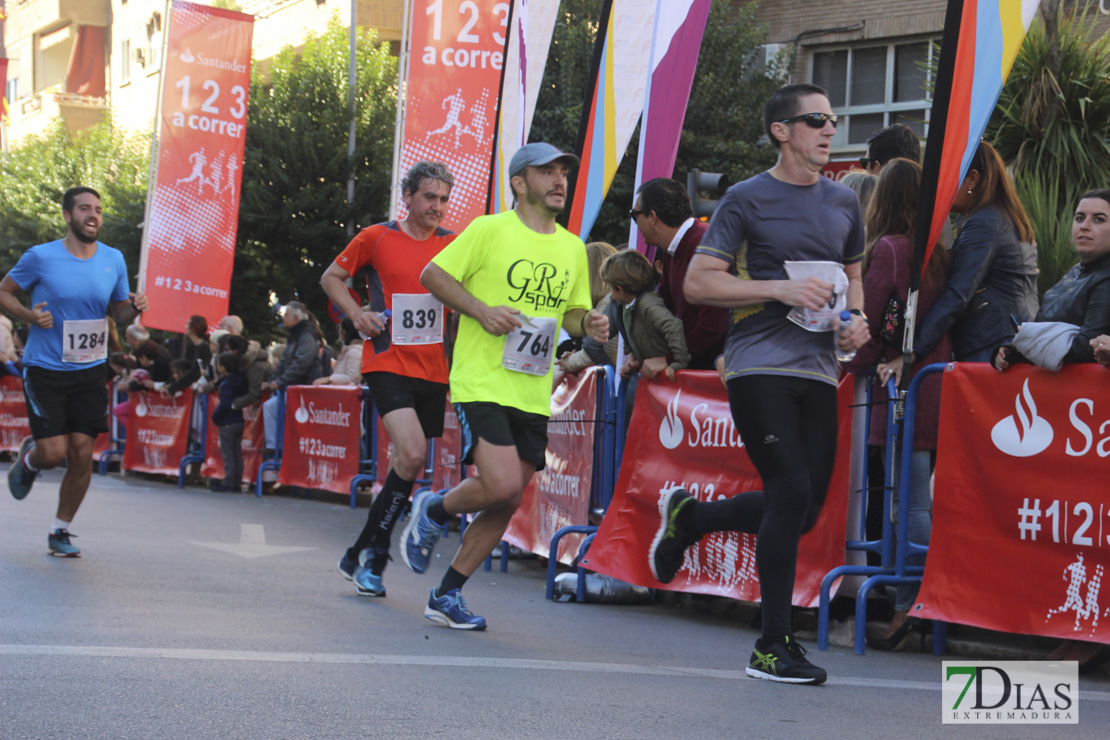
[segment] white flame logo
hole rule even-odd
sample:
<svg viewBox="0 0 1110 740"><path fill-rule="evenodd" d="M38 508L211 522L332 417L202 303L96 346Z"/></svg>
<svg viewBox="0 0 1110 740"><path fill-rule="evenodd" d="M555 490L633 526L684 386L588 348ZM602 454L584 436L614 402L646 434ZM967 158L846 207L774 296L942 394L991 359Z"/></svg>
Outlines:
<svg viewBox="0 0 1110 740"><path fill-rule="evenodd" d="M136 415L140 417L145 417L148 413L148 409L144 401L140 400L139 404L136 407Z"/></svg>
<svg viewBox="0 0 1110 740"><path fill-rule="evenodd" d="M1048 421L1037 415L1036 405L1029 389L1029 382L1026 378L1021 394L1015 397L1016 420L1014 415L1005 417L994 426L991 433L992 441L999 450L1013 457L1028 457L1044 451L1051 443L1055 434ZM1021 399L1025 400L1024 406Z"/></svg>
<svg viewBox="0 0 1110 740"><path fill-rule="evenodd" d="M309 413L304 403L303 396L300 400L300 406L295 413L295 418L298 423L303 424L307 422L309 418Z"/></svg>
<svg viewBox="0 0 1110 740"><path fill-rule="evenodd" d="M671 451L681 444L683 437L683 427L678 415L678 407L681 391L678 391L667 407L667 413L660 425L659 436L661 444Z"/></svg>
<svg viewBox="0 0 1110 740"><path fill-rule="evenodd" d="M195 59L188 47L184 52L179 55L180 61L187 63L191 63L195 61Z"/></svg>

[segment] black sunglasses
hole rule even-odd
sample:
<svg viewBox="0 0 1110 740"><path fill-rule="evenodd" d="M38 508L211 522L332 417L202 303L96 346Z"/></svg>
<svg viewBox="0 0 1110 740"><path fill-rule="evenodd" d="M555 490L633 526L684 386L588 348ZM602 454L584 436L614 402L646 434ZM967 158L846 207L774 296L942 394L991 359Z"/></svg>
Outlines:
<svg viewBox="0 0 1110 740"><path fill-rule="evenodd" d="M878 160L871 158L864 157L860 157L858 160L860 164L864 169L868 169L871 163L877 162Z"/></svg>
<svg viewBox="0 0 1110 740"><path fill-rule="evenodd" d="M824 113L808 113L795 116L779 121L779 123L785 124L797 122L803 122L808 126L812 128L819 129L824 128L826 122L831 122L835 127L839 118L836 114Z"/></svg>
<svg viewBox="0 0 1110 740"><path fill-rule="evenodd" d="M632 221L636 221L637 218L644 213L642 210L632 209L627 213Z"/></svg>

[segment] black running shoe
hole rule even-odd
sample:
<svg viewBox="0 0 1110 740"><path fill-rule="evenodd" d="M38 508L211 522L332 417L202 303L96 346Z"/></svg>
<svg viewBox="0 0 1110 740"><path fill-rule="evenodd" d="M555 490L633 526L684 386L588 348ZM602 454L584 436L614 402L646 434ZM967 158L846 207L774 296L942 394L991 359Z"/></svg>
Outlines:
<svg viewBox="0 0 1110 740"><path fill-rule="evenodd" d="M776 638L768 643L764 637L758 639L745 672L748 676L777 682L818 685L827 681L827 674L825 670L810 663L806 657L806 651L792 635L781 638Z"/></svg>
<svg viewBox="0 0 1110 740"><path fill-rule="evenodd" d="M697 541L680 528L677 521L679 513L694 502L693 497L684 489L676 487L663 494L659 502L661 522L649 550L649 564L653 575L660 583L670 583L683 565L685 549Z"/></svg>

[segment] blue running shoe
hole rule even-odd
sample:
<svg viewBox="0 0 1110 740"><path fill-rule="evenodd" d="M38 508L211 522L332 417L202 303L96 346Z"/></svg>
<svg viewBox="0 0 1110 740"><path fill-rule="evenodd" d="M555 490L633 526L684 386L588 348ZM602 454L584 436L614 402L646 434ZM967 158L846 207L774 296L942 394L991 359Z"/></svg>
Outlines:
<svg viewBox="0 0 1110 740"><path fill-rule="evenodd" d="M338 562L337 567L341 575L348 580L352 580L355 572L358 567L357 563L353 562L349 559L347 551L344 551L344 554Z"/></svg>
<svg viewBox="0 0 1110 740"><path fill-rule="evenodd" d="M359 559L359 567L355 570L353 579L355 583L357 594L365 596L385 597L386 593L382 577L385 567L390 559L388 549L377 547L367 547L360 552Z"/></svg>
<svg viewBox="0 0 1110 740"><path fill-rule="evenodd" d="M459 589L452 589L441 597L436 597L436 589L432 588L425 612L425 618L453 629L472 630L485 630L487 626L486 620L482 617L474 614L470 611Z"/></svg>
<svg viewBox="0 0 1110 740"><path fill-rule="evenodd" d="M11 494L16 500L22 500L27 496L38 473L27 470L23 463L24 458L29 449L33 446L34 442L32 436L26 436L21 442L17 455L8 472L8 483Z"/></svg>
<svg viewBox="0 0 1110 740"><path fill-rule="evenodd" d="M358 594L364 596L385 597L386 593L382 576L373 572L369 567L360 567L355 570L353 580Z"/></svg>
<svg viewBox="0 0 1110 740"><path fill-rule="evenodd" d="M418 493L413 501L411 515L403 532L401 552L403 561L414 572L420 574L426 571L434 548L442 534L442 526L432 521L427 515L427 509L430 504L443 498L439 495L426 490Z"/></svg>
<svg viewBox="0 0 1110 740"><path fill-rule="evenodd" d="M80 557L80 549L70 543L70 538L77 535L71 535L66 529L59 529L48 535L48 547L51 555L62 557Z"/></svg>

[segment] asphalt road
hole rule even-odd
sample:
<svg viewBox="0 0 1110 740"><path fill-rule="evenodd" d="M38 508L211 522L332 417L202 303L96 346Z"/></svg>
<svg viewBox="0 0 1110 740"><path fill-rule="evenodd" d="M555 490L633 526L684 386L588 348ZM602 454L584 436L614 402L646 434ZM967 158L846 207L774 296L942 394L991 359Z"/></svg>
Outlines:
<svg viewBox="0 0 1110 740"><path fill-rule="evenodd" d="M536 561L511 561L508 574L478 572L464 590L472 608L491 624L485 633L454 632L425 620L422 608L458 543L455 536L441 542L428 575L412 575L398 559L386 572L387 598L363 598L336 572L336 560L364 523L366 511L308 499L221 494L128 478L98 476L73 527L84 558L55 559L46 552L46 532L56 506L57 472L42 477L25 501L0 494L0 738L684 738L1107 738L1110 721L1110 678L1080 679L1079 725L942 725L940 658L910 653L856 655L844 647L809 655L831 675L825 687L788 686L748 679L743 672L756 632L734 621L664 605L618 606L546 602L542 570Z"/></svg>

